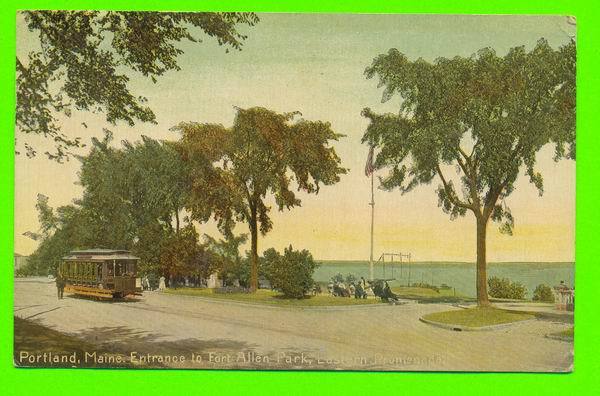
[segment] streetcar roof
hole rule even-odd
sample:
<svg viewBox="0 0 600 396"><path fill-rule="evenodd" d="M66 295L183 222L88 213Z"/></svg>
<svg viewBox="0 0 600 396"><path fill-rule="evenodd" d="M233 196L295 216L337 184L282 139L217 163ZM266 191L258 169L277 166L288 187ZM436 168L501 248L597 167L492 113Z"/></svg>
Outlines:
<svg viewBox="0 0 600 396"><path fill-rule="evenodd" d="M130 251L122 249L113 249L97 248L93 248L95 249L74 250L69 253L69 254L73 255L74 254L116 254L123 253L128 254L131 252Z"/></svg>
<svg viewBox="0 0 600 396"><path fill-rule="evenodd" d="M75 250L70 252L67 256L63 257L63 260L82 260L80 259L101 261L110 260L139 260L139 257L133 256L129 251L125 250L99 249L91 249L87 250Z"/></svg>

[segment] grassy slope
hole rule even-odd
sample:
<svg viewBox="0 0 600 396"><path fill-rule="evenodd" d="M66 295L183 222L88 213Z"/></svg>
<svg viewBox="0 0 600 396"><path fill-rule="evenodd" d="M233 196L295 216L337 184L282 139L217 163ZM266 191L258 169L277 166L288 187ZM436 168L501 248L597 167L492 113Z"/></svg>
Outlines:
<svg viewBox="0 0 600 396"><path fill-rule="evenodd" d="M192 288L180 288L176 289L168 289L164 292L170 294L187 295L219 299L263 304L287 306L296 306L300 307L307 306L327 306L360 305L380 303L378 299L362 299L335 297L327 295L308 296L303 299L290 299L284 298L278 293L273 291L261 289L253 293L234 293L226 294L214 293L212 289L208 289L204 288L200 289Z"/></svg>
<svg viewBox="0 0 600 396"><path fill-rule="evenodd" d="M433 313L424 316L424 319L447 324L474 327L478 327L502 324L520 321L534 318L534 315L525 313L504 310L491 307L485 308L476 308L456 310Z"/></svg>

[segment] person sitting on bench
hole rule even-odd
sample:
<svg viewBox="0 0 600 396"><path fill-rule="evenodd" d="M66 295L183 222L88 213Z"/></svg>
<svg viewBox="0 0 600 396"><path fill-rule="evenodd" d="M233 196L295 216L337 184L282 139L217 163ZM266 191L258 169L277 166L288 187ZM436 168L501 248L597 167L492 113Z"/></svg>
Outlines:
<svg viewBox="0 0 600 396"><path fill-rule="evenodd" d="M383 290L382 296L381 299L387 302L391 300L395 301L399 301L397 295L392 292L390 287L387 281L385 281L385 284Z"/></svg>
<svg viewBox="0 0 600 396"><path fill-rule="evenodd" d="M364 283L360 282L356 285L354 296L354 297L358 299L365 299L367 298L367 294L365 290L364 289L363 284Z"/></svg>

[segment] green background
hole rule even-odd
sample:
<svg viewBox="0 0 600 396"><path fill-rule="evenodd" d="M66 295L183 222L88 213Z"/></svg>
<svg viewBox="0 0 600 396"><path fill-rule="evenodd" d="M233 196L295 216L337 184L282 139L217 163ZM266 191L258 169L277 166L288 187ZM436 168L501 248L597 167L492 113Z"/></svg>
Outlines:
<svg viewBox="0 0 600 396"><path fill-rule="evenodd" d="M1 133L0 156L1 192L0 217L1 257L0 288L2 295L0 299L0 394L83 394L171 394L175 393L232 394L242 393L331 394L346 393L351 394L396 393L423 394L443 393L458 394L538 394L566 392L570 394L600 394L598 339L600 335L598 309L599 300L597 253L595 226L600 219L595 188L600 169L596 158L600 156L600 146L594 136L598 122L600 50L598 46L600 15L596 1L539 1L523 0L501 1L467 1L453 2L440 0L366 1L295 0L287 1L212 0L208 1L113 1L107 0L85 1L8 1L2 3L0 14L0 129ZM249 371L149 370L143 371L96 369L16 369L12 366L13 318L12 310L13 282L14 113L15 55L15 12L19 9L92 9L174 10L248 11L265 12L321 12L491 14L548 14L573 15L577 17L578 75L577 164L576 278L577 290L575 353L575 368L572 374L482 373L366 373L356 372L265 372Z"/></svg>

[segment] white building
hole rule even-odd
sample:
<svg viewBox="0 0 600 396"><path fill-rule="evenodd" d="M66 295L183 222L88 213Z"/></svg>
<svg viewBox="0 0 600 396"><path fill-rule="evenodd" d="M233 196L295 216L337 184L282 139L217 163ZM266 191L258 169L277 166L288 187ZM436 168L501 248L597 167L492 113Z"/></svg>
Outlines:
<svg viewBox="0 0 600 396"><path fill-rule="evenodd" d="M14 270L16 271L25 267L28 261L29 257L30 256L24 256L17 253L14 253Z"/></svg>

